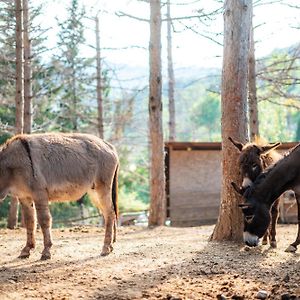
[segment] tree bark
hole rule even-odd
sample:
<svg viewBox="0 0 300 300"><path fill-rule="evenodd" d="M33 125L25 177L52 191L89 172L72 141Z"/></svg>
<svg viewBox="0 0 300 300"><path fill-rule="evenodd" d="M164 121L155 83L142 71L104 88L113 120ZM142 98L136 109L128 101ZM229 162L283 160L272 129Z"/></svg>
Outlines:
<svg viewBox="0 0 300 300"><path fill-rule="evenodd" d="M161 62L161 19L160 0L150 0L150 32L149 55L150 68L149 91L149 113L150 141L151 145L150 152L151 159L150 180L150 205L149 226L160 225L164 225L166 216L165 182L164 163L164 145L162 123L162 101L161 97L162 87Z"/></svg>
<svg viewBox="0 0 300 300"><path fill-rule="evenodd" d="M252 142L255 138L255 136L259 136L259 131L258 108L257 97L256 80L255 49L254 37L253 24L251 24L250 40L249 61L249 73L248 86L249 90L248 95L248 100L249 122L249 127L250 139Z"/></svg>
<svg viewBox="0 0 300 300"><path fill-rule="evenodd" d="M172 26L170 8L170 0L168 0L167 3L167 49L168 71L168 87L169 109L169 140L173 142L176 138L176 132L175 111L175 104L174 93L175 81L173 65L172 48Z"/></svg>
<svg viewBox="0 0 300 300"><path fill-rule="evenodd" d="M99 19L98 14L95 19L96 33L96 72L97 88L96 86L97 92L97 100L98 120L98 127L99 137L103 139L104 138L104 134L103 113L103 104L102 89L101 60L100 38L100 36Z"/></svg>
<svg viewBox="0 0 300 300"><path fill-rule="evenodd" d="M24 47L24 133L31 133L32 127L32 79L31 56L31 46L29 22L29 17L28 0L23 0L23 25L24 33L23 37Z"/></svg>
<svg viewBox="0 0 300 300"><path fill-rule="evenodd" d="M22 0L15 0L15 11L16 25L15 29L16 35L16 87L15 104L16 108L15 119L16 117L15 124L15 130L16 134L23 133L23 114L24 110L23 87L23 48L22 18Z"/></svg>
<svg viewBox="0 0 300 300"><path fill-rule="evenodd" d="M238 166L237 161L239 153L232 145L227 137L231 137L242 142L246 142L247 138L247 92L248 70L249 43L251 20L251 14L252 0L225 0L224 19L224 39L222 85L222 186L220 211L218 221L214 229L211 239L216 240L231 240L240 241L242 238L242 226L243 222L241 210L238 206L241 200L231 186L231 182L240 182Z"/></svg>
<svg viewBox="0 0 300 300"><path fill-rule="evenodd" d="M15 114L15 133L18 134L23 133L24 119L24 109L23 86L23 36L22 27L23 23L22 10L22 0L15 0L15 11L16 25L15 29L16 41L16 83L15 106L16 111ZM7 226L10 230L16 227L18 220L18 199L15 197L11 197L10 207L9 210L7 222Z"/></svg>

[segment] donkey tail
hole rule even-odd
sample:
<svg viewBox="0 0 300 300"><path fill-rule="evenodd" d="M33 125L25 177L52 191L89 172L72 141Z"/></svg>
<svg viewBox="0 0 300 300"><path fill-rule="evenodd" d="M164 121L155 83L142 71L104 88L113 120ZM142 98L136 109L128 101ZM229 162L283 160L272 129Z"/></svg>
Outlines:
<svg viewBox="0 0 300 300"><path fill-rule="evenodd" d="M118 218L118 180L119 164L118 164L115 171L112 187L112 199L114 210L116 217L117 220Z"/></svg>

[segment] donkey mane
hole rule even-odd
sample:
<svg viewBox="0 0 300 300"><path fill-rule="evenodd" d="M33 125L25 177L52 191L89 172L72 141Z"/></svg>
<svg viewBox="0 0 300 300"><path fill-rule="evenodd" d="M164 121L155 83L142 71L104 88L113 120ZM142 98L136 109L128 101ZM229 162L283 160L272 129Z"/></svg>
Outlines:
<svg viewBox="0 0 300 300"><path fill-rule="evenodd" d="M300 147L300 143L297 144L297 145L290 149L286 152L284 154L283 158L285 158L289 156L289 155Z"/></svg>
<svg viewBox="0 0 300 300"><path fill-rule="evenodd" d="M14 142L14 141L19 140L22 142L23 139L24 141L24 135L18 134L20 135L16 135L10 138L3 143L0 147L0 151L4 151L8 146Z"/></svg>
<svg viewBox="0 0 300 300"><path fill-rule="evenodd" d="M271 150L267 152L268 153L262 155L263 160L269 161L267 162L269 163L265 166L268 167L282 158L282 154L281 156L275 149L271 149ZM253 143L250 143L254 146L255 145L259 147L262 147L268 144L268 143L264 138L257 136L256 135Z"/></svg>
<svg viewBox="0 0 300 300"><path fill-rule="evenodd" d="M246 198L250 197L257 188L257 186L259 186L278 165L280 165L284 163L290 158L291 154L298 150L300 147L300 143L294 147L286 152L276 163L272 164L265 169L256 179L253 185L246 189L244 193L244 195Z"/></svg>

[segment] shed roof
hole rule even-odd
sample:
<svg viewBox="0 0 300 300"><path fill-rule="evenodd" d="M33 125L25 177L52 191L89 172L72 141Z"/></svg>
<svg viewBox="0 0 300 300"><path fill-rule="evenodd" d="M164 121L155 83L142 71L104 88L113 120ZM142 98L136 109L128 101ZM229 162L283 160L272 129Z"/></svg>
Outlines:
<svg viewBox="0 0 300 300"><path fill-rule="evenodd" d="M179 142L173 141L175 142L165 142L165 147L169 149L170 150L184 151L201 150L221 150L221 142ZM276 149L281 150L286 150L294 147L299 144L297 143L299 142L284 142Z"/></svg>

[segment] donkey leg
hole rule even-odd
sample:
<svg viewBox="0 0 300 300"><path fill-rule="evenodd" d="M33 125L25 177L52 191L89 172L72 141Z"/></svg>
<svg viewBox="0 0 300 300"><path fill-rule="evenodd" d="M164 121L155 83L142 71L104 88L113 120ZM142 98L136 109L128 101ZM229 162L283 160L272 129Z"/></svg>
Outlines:
<svg viewBox="0 0 300 300"><path fill-rule="evenodd" d="M43 197L43 198L38 200L36 203L36 208L37 212L38 222L41 227L43 235L44 244L44 248L42 252L41 260L46 260L51 258L51 255L50 250L52 246L51 228L52 222L52 218L50 212L47 198Z"/></svg>
<svg viewBox="0 0 300 300"><path fill-rule="evenodd" d="M28 258L30 255L30 251L35 248L35 239L36 223L36 219L35 208L33 202L33 200L29 198L25 199L19 199L22 206L22 211L24 214L24 220L27 232L27 241L25 246L21 251L19 258Z"/></svg>
<svg viewBox="0 0 300 300"><path fill-rule="evenodd" d="M267 245L268 243L268 242L269 230L270 230L269 227L263 237L262 241L262 245Z"/></svg>
<svg viewBox="0 0 300 300"><path fill-rule="evenodd" d="M115 237L115 233L113 237L114 224L116 219L114 210L113 209L112 196L110 185L106 185L102 183L98 183L96 188L93 189L88 192L91 199L94 204L102 213L104 218L105 224L105 231L104 244L102 249L101 256L105 256L112 252L113 248L112 243Z"/></svg>
<svg viewBox="0 0 300 300"><path fill-rule="evenodd" d="M113 230L113 243L117 242L116 241L117 231L117 220L115 217L114 221Z"/></svg>
<svg viewBox="0 0 300 300"><path fill-rule="evenodd" d="M115 214L113 210L112 205L107 202L106 201L105 207L102 208L102 210L105 222L105 233L104 244L102 249L101 256L105 256L112 252L113 248L112 244L114 237L115 239L115 233L113 238L113 232L115 221Z"/></svg>
<svg viewBox="0 0 300 300"><path fill-rule="evenodd" d="M276 234L276 227L279 215L279 208L278 210L279 204L279 197L274 203L272 206L271 211L271 221L270 238L270 245L272 248L276 248L277 247Z"/></svg>
<svg viewBox="0 0 300 300"><path fill-rule="evenodd" d="M298 220L298 229L296 241L289 245L289 247L284 251L287 252L296 252L297 248L297 247L300 243L300 195L299 195L295 193L297 204Z"/></svg>

